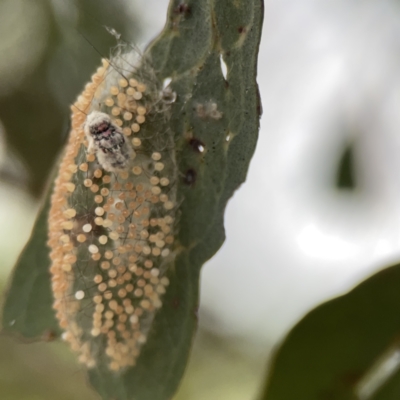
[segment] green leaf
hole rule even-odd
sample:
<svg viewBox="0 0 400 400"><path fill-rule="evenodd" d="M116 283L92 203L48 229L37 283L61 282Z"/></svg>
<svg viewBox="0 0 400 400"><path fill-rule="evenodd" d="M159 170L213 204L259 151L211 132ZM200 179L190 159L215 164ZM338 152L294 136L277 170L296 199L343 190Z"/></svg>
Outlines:
<svg viewBox="0 0 400 400"><path fill-rule="evenodd" d="M47 219L50 203L51 187L43 204L33 228L31 236L20 256L14 269L5 297L2 316L2 331L8 333L17 333L26 338L33 339L40 337L54 337L59 335L61 331L51 306L53 299L50 284L50 274L49 269L50 265L49 250L46 244L47 240Z"/></svg>
<svg viewBox="0 0 400 400"><path fill-rule="evenodd" d="M90 380L104 398L152 400L170 398L175 391L184 371L197 320L199 270L203 263L217 251L224 241L223 214L227 201L238 186L244 181L250 159L254 151L259 127L260 103L255 77L256 64L263 12L261 1L234 1L200 2L193 0L185 3L189 7L186 11L180 8L181 1L171 1L167 26L147 52L160 79L172 78L172 86L177 95L177 100L172 111L171 129L175 134L177 159L182 178L178 187L178 198L183 198L179 223L179 241L185 248L176 261L175 269L168 275L171 283L163 300L163 307L156 316L153 328L136 366L118 379L106 369L90 372ZM222 114L221 119L202 118L196 112L201 104L209 104L214 102ZM227 82L222 75L220 60L222 54L228 69ZM199 152L198 144L204 146L205 152Z"/></svg>
<svg viewBox="0 0 400 400"><path fill-rule="evenodd" d="M256 81L256 65L263 15L262 0L250 0L186 1L175 0L170 3L167 24L160 37L153 42L145 54L151 62L160 81L171 77L171 85L178 97L172 108L170 127L175 137L177 166L179 171L178 196L182 201L179 211L178 241L182 249L168 275L170 284L163 298L163 307L157 313L148 337L135 366L120 373L112 372L103 364L89 371L90 382L105 400L161 400L171 398L181 380L187 361L197 323L197 316L200 267L219 249L224 240L223 215L227 201L245 179L249 163L257 141L261 108ZM50 297L43 302L37 302L35 296L24 295L25 302L19 304L25 286L30 293L49 293L48 258L45 242L44 222L49 208L45 207L34 230L34 234L26 250L30 254L35 248L40 257L33 263L19 261L7 298L4 313L5 326L15 320L12 329L28 337L36 336L55 326ZM221 68L221 56L226 64L227 76L225 80ZM43 323L34 322L40 312ZM23 314L24 322L18 321ZM26 271L29 263L31 271ZM43 272L35 275L36 270Z"/></svg>
<svg viewBox="0 0 400 400"><path fill-rule="evenodd" d="M397 400L400 395L400 375L396 369L400 366L397 357L397 367L392 371L386 368L398 351L400 326L400 264L384 270L364 281L347 294L322 304L307 315L292 329L274 356L270 367L265 391L261 399L266 400L319 400L323 399L336 400L356 399L367 400ZM393 378L390 373L397 373Z"/></svg>

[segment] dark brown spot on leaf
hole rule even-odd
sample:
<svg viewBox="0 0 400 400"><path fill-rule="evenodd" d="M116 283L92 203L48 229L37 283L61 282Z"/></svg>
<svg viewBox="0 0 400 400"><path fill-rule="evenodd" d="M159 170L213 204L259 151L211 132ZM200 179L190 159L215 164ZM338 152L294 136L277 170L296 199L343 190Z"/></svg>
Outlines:
<svg viewBox="0 0 400 400"><path fill-rule="evenodd" d="M185 3L181 3L175 8L174 13L187 16L186 15L190 14L191 10L189 5Z"/></svg>
<svg viewBox="0 0 400 400"><path fill-rule="evenodd" d="M196 172L194 169L188 169L185 174L183 181L186 184L191 186L192 185L196 182L197 173Z"/></svg>
<svg viewBox="0 0 400 400"><path fill-rule="evenodd" d="M178 309L180 305L180 299L177 297L176 297L172 299L172 305L174 309Z"/></svg>
<svg viewBox="0 0 400 400"><path fill-rule="evenodd" d="M55 331L51 330L47 330L43 333L42 337L42 341L43 340L47 342L50 342L55 340L56 338L57 340L57 335Z"/></svg>

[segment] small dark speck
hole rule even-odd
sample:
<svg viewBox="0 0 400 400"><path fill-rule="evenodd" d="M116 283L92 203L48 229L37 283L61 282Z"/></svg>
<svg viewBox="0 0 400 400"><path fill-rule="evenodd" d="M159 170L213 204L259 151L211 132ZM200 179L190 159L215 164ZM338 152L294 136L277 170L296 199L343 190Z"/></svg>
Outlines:
<svg viewBox="0 0 400 400"><path fill-rule="evenodd" d="M245 27L242 27L242 26L238 28L238 31L240 34L245 32L246 31Z"/></svg>
<svg viewBox="0 0 400 400"><path fill-rule="evenodd" d="M57 335L55 331L51 330L44 331L42 339L47 342L54 341L56 338L57 340Z"/></svg>
<svg viewBox="0 0 400 400"><path fill-rule="evenodd" d="M184 3L181 3L175 8L174 13L183 15L187 15L190 14L191 10L189 5Z"/></svg>
<svg viewBox="0 0 400 400"><path fill-rule="evenodd" d="M192 186L196 181L197 174L195 170L193 169L188 169L185 174L184 179L183 177L183 182L188 185Z"/></svg>
<svg viewBox="0 0 400 400"><path fill-rule="evenodd" d="M180 299L176 297L172 300L172 305L174 309L175 309L179 308L180 304Z"/></svg>

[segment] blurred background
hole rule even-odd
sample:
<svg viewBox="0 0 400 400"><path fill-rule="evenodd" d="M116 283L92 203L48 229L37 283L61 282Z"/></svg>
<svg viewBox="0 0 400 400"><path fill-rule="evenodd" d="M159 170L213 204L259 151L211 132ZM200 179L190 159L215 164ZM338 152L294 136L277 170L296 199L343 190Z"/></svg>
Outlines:
<svg viewBox="0 0 400 400"><path fill-rule="evenodd" d="M259 58L259 82L264 111L259 141L246 182L229 203L226 215L227 240L220 252L203 267L202 275L200 325L189 366L175 400L254 400L265 376L269 354L293 325L308 311L321 302L345 292L374 272L400 259L400 4L399 0L268 0L265 5L265 20ZM165 20L168 0L0 0L0 288L4 285L15 261L29 235L46 181L56 157L69 132L69 107L99 64L101 56L108 56L116 41L103 27L112 27L142 47L161 30ZM85 383L84 373L66 347L59 343L26 345L1 336L0 341L0 397L9 400L97 399Z"/></svg>

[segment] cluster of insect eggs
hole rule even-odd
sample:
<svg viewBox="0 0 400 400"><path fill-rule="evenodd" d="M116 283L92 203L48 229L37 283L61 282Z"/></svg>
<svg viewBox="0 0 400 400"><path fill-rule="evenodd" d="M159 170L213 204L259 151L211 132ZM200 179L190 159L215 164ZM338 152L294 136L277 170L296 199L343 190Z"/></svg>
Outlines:
<svg viewBox="0 0 400 400"><path fill-rule="evenodd" d="M63 207L59 243L63 250L61 266L53 264L53 290L55 297L55 306L61 327L66 330L63 336L80 355L80 361L91 367L96 365L91 337L96 338L104 334L108 339L104 351L110 358L109 369L116 370L134 364L139 352L139 348L146 340L145 332L148 326L141 326L141 315L152 315L162 304L160 298L169 282L159 267L170 254L173 241L174 203L167 190L171 182L168 176L163 176L164 165L161 152L155 151L150 156L153 167L152 175L148 176L142 167L143 157L133 158L128 169L114 170L99 157L98 150L86 154L85 159L76 155L73 162L66 166L68 180L62 185L67 203ZM127 139L140 131L140 125L146 121L146 107L139 104L147 87L133 79L121 79L118 86L110 87L110 95L103 103L110 108L110 120ZM79 216L73 205L76 198L77 186L83 187L90 195L96 205L92 216ZM90 301L93 311L90 333L84 332L78 317L85 301ZM83 276L77 255L79 247L84 249L97 268ZM140 149L142 142L140 138L134 137L128 143L136 151ZM91 280L93 285L90 290L83 290ZM84 145L88 147L90 142L81 135ZM156 206L158 217L152 217L152 212ZM83 287L76 290L76 280Z"/></svg>

